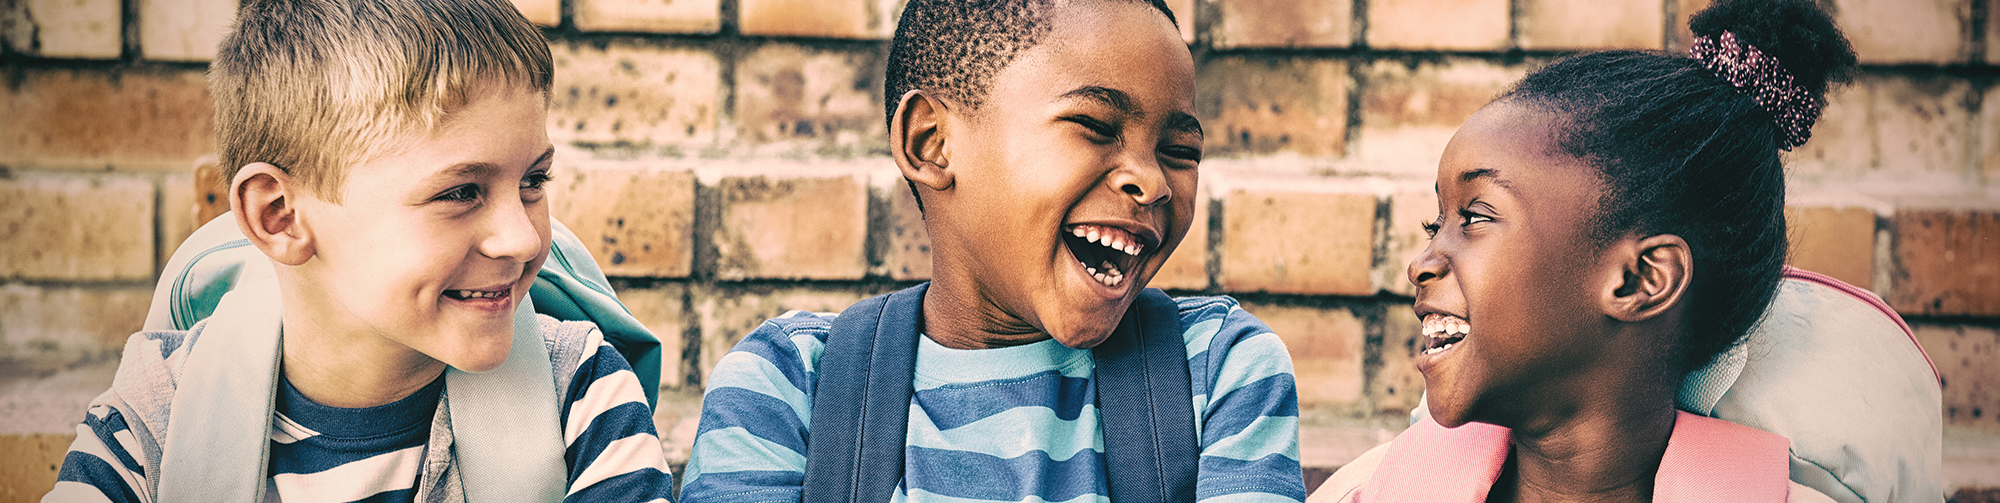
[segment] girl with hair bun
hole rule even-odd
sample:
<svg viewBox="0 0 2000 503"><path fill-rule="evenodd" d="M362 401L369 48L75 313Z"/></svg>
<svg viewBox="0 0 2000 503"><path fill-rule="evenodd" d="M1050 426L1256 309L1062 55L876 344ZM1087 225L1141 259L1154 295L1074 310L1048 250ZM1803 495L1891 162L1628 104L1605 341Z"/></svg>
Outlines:
<svg viewBox="0 0 2000 503"><path fill-rule="evenodd" d="M1807 141L1830 85L1843 81L1856 57L1831 18L1810 0L1722 0L1690 21L1697 40L1689 54L1618 50L1574 56L1537 70L1469 119L1445 149L1436 180L1441 215L1426 227L1433 239L1407 269L1424 331L1415 365L1424 374L1430 414L1392 441L1351 462L1317 491L1314 501L1832 501L1817 491L1788 481L1788 439L1753 428L1676 410L1674 401L1684 375L1740 342L1775 296L1786 254L1782 153Z"/></svg>

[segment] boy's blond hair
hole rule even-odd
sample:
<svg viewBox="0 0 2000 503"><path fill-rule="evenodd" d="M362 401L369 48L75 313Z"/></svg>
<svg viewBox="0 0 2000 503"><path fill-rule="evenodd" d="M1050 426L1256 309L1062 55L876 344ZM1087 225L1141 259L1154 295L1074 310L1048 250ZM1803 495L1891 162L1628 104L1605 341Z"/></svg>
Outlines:
<svg viewBox="0 0 2000 503"><path fill-rule="evenodd" d="M248 163L265 162L279 167L322 199L338 203L346 169L388 152L413 135L427 133L440 118L489 93L527 88L547 99L552 83L552 61L545 37L506 0L250 0L241 8L235 28L222 43L207 75L216 108L216 141L225 185Z"/></svg>

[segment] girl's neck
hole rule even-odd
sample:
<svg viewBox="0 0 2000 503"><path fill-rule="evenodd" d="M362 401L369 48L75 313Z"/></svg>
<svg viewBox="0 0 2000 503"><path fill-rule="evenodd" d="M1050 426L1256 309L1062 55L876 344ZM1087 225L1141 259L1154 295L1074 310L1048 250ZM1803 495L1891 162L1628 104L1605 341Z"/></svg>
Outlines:
<svg viewBox="0 0 2000 503"><path fill-rule="evenodd" d="M1677 417L1673 399L1677 382L1594 390L1595 401L1577 407L1563 417L1535 421L1514 430L1508 461L1489 498L1494 501L1537 502L1589 501L1598 502L1651 502L1654 482Z"/></svg>

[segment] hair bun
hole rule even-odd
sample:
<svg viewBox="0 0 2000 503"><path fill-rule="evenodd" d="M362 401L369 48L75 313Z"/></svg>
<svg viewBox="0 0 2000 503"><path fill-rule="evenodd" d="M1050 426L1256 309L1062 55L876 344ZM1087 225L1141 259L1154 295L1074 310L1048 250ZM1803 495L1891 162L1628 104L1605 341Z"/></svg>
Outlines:
<svg viewBox="0 0 2000 503"><path fill-rule="evenodd" d="M1824 96L1831 84L1845 82L1856 62L1855 53L1830 16L1810 0L1722 0L1691 18L1690 27L1697 39L1690 55L1744 92L1770 112L1780 133L1779 145L1786 150L1805 142L1825 102Z"/></svg>

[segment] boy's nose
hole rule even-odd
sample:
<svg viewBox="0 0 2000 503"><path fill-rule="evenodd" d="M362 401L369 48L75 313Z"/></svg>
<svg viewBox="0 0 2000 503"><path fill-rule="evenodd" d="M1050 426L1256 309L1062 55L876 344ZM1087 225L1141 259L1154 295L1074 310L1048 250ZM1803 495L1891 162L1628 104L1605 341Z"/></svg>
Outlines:
<svg viewBox="0 0 2000 503"><path fill-rule="evenodd" d="M525 262L539 255L547 246L529 208L517 201L512 204L499 204L487 219L483 235L479 245L481 254L491 258Z"/></svg>
<svg viewBox="0 0 2000 503"><path fill-rule="evenodd" d="M1161 165L1149 156L1145 159L1125 162L1111 174L1109 181L1117 190L1131 197L1141 206L1150 206L1171 200L1172 194Z"/></svg>

